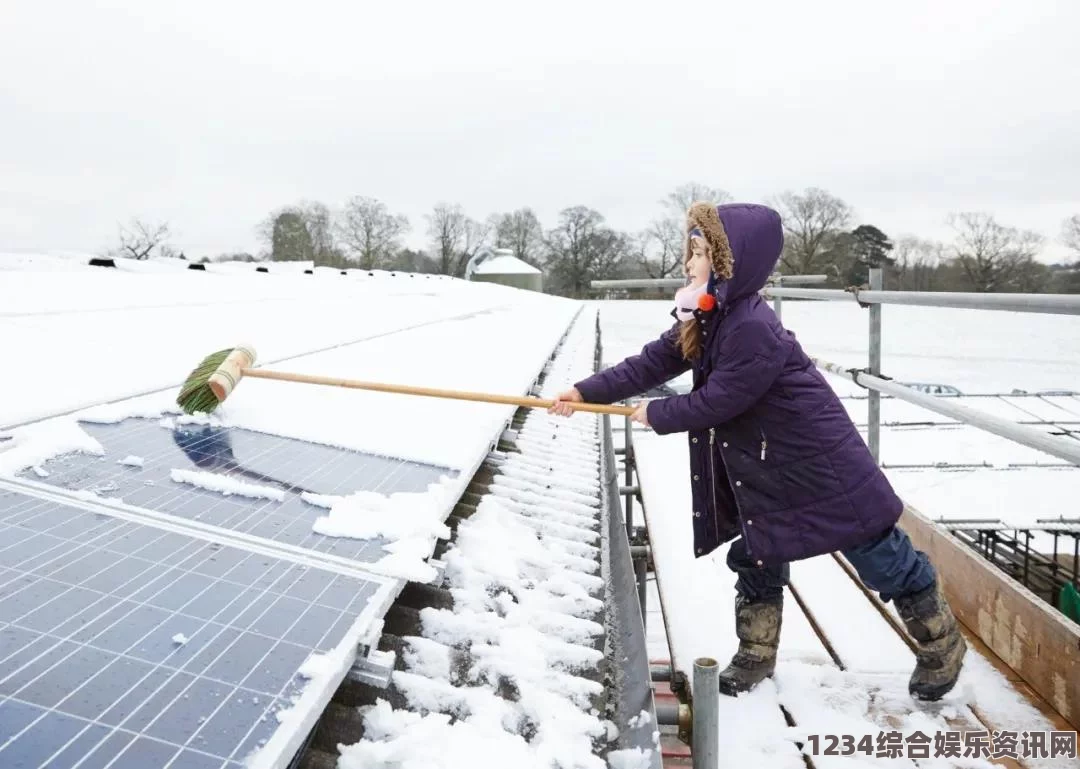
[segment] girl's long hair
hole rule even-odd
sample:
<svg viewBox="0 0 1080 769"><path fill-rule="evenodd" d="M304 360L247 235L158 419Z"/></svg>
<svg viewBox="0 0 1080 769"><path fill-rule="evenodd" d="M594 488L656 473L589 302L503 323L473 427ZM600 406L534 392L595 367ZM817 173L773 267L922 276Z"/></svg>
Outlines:
<svg viewBox="0 0 1080 769"><path fill-rule="evenodd" d="M701 332L697 320L682 321L679 331L679 344L680 350L684 359L689 361L694 360L700 355L701 349Z"/></svg>

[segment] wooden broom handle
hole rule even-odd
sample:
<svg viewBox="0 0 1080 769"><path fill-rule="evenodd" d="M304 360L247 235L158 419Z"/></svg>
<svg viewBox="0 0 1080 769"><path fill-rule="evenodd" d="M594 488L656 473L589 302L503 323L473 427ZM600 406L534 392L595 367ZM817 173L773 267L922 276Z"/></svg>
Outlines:
<svg viewBox="0 0 1080 769"><path fill-rule="evenodd" d="M242 376L249 377L317 384L357 389L444 398L506 404L537 408L550 408L556 401L531 397L490 394L368 382L356 380L269 370L257 368L243 368ZM635 407L625 406L567 402L576 411L580 411L628 416L635 412Z"/></svg>

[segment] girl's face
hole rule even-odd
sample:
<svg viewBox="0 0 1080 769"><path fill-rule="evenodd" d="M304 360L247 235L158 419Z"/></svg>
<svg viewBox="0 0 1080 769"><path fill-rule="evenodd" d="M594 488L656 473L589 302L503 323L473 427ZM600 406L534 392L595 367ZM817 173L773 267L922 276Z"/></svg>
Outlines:
<svg viewBox="0 0 1080 769"><path fill-rule="evenodd" d="M707 282L711 269L711 260L710 249L704 239L696 236L691 238L690 254L684 267L687 277L691 279L691 283L696 286Z"/></svg>

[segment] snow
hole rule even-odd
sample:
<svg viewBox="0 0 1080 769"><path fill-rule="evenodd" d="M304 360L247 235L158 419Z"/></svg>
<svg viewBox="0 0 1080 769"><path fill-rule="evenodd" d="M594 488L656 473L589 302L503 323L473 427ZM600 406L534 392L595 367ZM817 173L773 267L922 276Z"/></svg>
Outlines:
<svg viewBox="0 0 1080 769"><path fill-rule="evenodd" d="M171 639L173 643L179 645L183 645L188 642L189 638L182 633L177 633Z"/></svg>
<svg viewBox="0 0 1080 769"><path fill-rule="evenodd" d="M720 700L721 738L733 765L795 768L804 765L793 742L806 740L809 734L851 734L857 738L893 728L908 737L917 730L929 735L958 728L984 728L973 715L976 710L991 728L1049 732L1054 728L978 651L970 647L958 686L939 704L916 706L907 691L907 681L914 664L913 654L834 559L824 556L791 564L793 583L846 668L836 668L791 595L786 595L777 674L749 694ZM683 435L658 436L646 433L635 435L635 447L655 564L677 669L690 672L695 658L709 655L725 664L738 646L734 631L734 577L724 564L726 545L706 557L693 559L689 484L685 483L686 443ZM894 764L895 760L855 756L813 756L815 767ZM920 766L992 766L989 762L950 763L940 760L920 761ZM782 704L798 726L788 728L780 710ZM1076 763L1058 762L1061 768Z"/></svg>
<svg viewBox="0 0 1080 769"><path fill-rule="evenodd" d="M884 305L882 313L883 371L898 381L951 384L966 393L1080 389L1080 316L1048 315ZM794 332L808 353L847 367L867 366L868 312L853 302L787 301L783 305L783 324ZM603 331L605 361L613 363L635 352L672 324L669 301L598 301ZM829 374L830 381L841 393L866 395L860 387Z"/></svg>
<svg viewBox="0 0 1080 769"><path fill-rule="evenodd" d="M541 274L540 270L524 261L511 255L496 255L482 261L474 270L473 273L486 275L501 274Z"/></svg>
<svg viewBox="0 0 1080 769"><path fill-rule="evenodd" d="M306 500L323 507L329 502L329 514L316 520L313 531L327 536L372 539L379 537L395 540L416 536L438 538L447 538L451 532L443 522L444 512L452 501L450 493L458 484L444 477L442 483L429 485L429 491L421 493L400 492L389 495L370 491L360 491L332 500L316 495L303 495Z"/></svg>
<svg viewBox="0 0 1080 769"><path fill-rule="evenodd" d="M1016 526L1034 525L1038 519L1062 516L1064 500L1080 497L1080 468L1064 467L1061 460L894 398L881 399L881 452L887 476L906 501L933 520L955 518L997 518ZM941 382L958 386L965 393L1009 393L1015 389L1030 391L1080 388L1080 317L889 306L883 309L883 372L903 382ZM856 304L788 301L783 306L784 325L793 330L807 352L848 367L866 366L867 318ZM611 301L594 303L600 312L605 363L609 365L637 352L671 324L669 303L657 301ZM1062 422L1080 422L1080 397L983 395L959 398L962 404L1015 421L1058 420L1057 426L1037 428L1058 431ZM843 403L866 438L867 391L831 373L825 377L843 399ZM937 464L986 465L979 468L933 468ZM1050 537L1037 535L1037 544L1044 549L1053 545ZM690 386L688 374L671 383L677 388ZM920 465L922 470L898 466Z"/></svg>
<svg viewBox="0 0 1080 769"><path fill-rule="evenodd" d="M214 416L180 417L173 403L178 384L207 353L247 340L254 344L264 367L367 380L511 394L524 393L582 304L490 284L374 272L321 270L304 277L301 265L272 264L270 275L254 274L254 265L210 265L204 274L170 260L120 264L117 270L84 267L82 255L0 255L0 337L10 360L33 361L32 376L9 376L0 415L0 477L42 471L48 460L68 452L105 453L77 421L119 422L130 416L234 426L444 467L461 473L419 493L304 495L304 502L322 509L313 531L336 537L389 539L378 573L426 583L439 573L428 561L435 538L446 535L445 516L514 407L247 379ZM417 712L392 709L384 700L364 712L365 739L341 748L340 768L488 766L647 767L655 756L636 748L597 757L594 747L619 729L593 707L602 685L591 676L602 657L597 518L597 418L585 414L561 420L531 411L512 454L445 557L445 575L455 606L422 612L422 636L407 638L406 667L392 678ZM970 653L961 684L937 710L911 711L905 687L912 655L836 564L824 558L794 565L793 581L848 668L839 670L789 593L778 674L751 694L720 702L726 756L735 766L803 767L796 743L811 733L874 733L891 718L896 729L934 732L975 708L997 728L1052 728L981 655ZM967 391L1071 389L1080 378L1080 322L1075 318L886 307L885 372L901 381L943 382ZM722 548L705 559L691 557L685 437L639 434L638 455L671 636L670 651L656 612L649 611L650 655L673 655L682 669L698 655L726 660L734 650L733 581ZM901 493L929 516L1027 518L1060 516L1063 500L1076 498L1080 471L1045 468L956 472L888 470ZM671 323L666 301L586 304L543 388L550 396L591 369L594 306L600 308L608 363L634 352ZM882 431L886 462L896 464L970 461L1005 467L1046 457L966 427L894 425ZM783 316L811 353L847 366L865 365L866 313L855 305L786 302ZM277 718L283 727L247 761L252 768L268 767L311 720L350 665L359 637L331 653L311 656L299 670L309 684ZM1080 420L1080 400L1066 396L1006 397L983 399L988 409L1014 419ZM174 469L171 478L215 493L281 501L284 491L209 473ZM882 411L889 422L951 421L887 399ZM865 422L865 390L830 376L854 417ZM878 760L818 757L815 766L856 766ZM645 711L627 720L627 729L653 729ZM155 458L128 456L118 463L138 468ZM497 692L511 682L518 695L510 701ZM790 710L798 726L787 727L779 704ZM78 491L91 499L107 486ZM468 668L453 664L458 654L467 654Z"/></svg>
<svg viewBox="0 0 1080 769"><path fill-rule="evenodd" d="M134 273L90 268L58 272L11 271L0 286L0 335L12 360L35 360L34 376L9 377L0 415L0 428L158 390L153 397L125 403L111 416L168 414L180 383L208 353L247 341L253 344L263 367L378 382L519 395L529 387L545 357L581 305L571 301L496 285L382 273L342 276L219 274L188 272ZM484 445L513 411L513 406L245 379L218 412L222 424L458 469L468 467L473 455L461 447ZM462 349L475 341L480 349L469 365L461 365ZM71 387L71 371L96 371ZM116 344L117 319L123 319L123 344Z"/></svg>
<svg viewBox="0 0 1080 769"><path fill-rule="evenodd" d="M43 464L48 460L63 453L80 452L99 456L105 453L100 443L79 427L73 420L61 417L48 420L29 426L12 429L9 433L11 439L0 445L0 476L13 476L22 471Z"/></svg>
<svg viewBox="0 0 1080 769"><path fill-rule="evenodd" d="M395 712L384 700L365 710L365 739L341 748L340 769L394 767L521 766L603 767L605 763L594 754L594 741L609 738L609 725L594 713L592 698L602 693L602 684L584 675L600 661L603 653L593 645L605 630L593 617L600 611L603 586L597 559L583 556L582 539L550 534L530 522L554 519L561 533L594 534L598 521L599 461L596 417L582 414L566 420L538 412L529 413L517 439L523 455L510 454L471 516L462 521L446 558L445 578L455 601L452 609L425 608L421 613L423 638L409 638L405 671L394 672L393 682L417 712ZM578 319L544 384L545 393L554 393L588 371L593 323L587 317ZM451 662L452 650L468 653L472 663L461 672ZM511 681L518 696L508 701L495 691L504 681ZM535 733L527 743L519 734L525 727Z"/></svg>
<svg viewBox="0 0 1080 769"><path fill-rule="evenodd" d="M651 763L652 749L646 749L644 750L639 747L633 747L635 748L613 751L608 756L608 764L611 769L649 769Z"/></svg>
<svg viewBox="0 0 1080 769"><path fill-rule="evenodd" d="M324 654L312 654L298 669L299 675L309 679L327 679L333 673L335 662L332 656Z"/></svg>
<svg viewBox="0 0 1080 769"><path fill-rule="evenodd" d="M231 477L203 471L196 471L180 469L171 469L170 476L174 482L188 484L206 490L218 492L226 496L236 495L256 499L263 498L278 501L283 501L286 493L280 489L246 483Z"/></svg>

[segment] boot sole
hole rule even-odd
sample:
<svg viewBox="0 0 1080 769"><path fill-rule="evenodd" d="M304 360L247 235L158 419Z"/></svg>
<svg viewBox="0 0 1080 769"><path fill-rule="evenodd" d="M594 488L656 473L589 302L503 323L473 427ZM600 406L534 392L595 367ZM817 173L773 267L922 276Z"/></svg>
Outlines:
<svg viewBox="0 0 1080 769"><path fill-rule="evenodd" d="M737 697L739 694L751 692L761 681L756 682L747 688L740 687L734 682L727 681L724 679L720 679L719 684L719 693L731 697ZM773 673L768 673L762 680L773 678Z"/></svg>
<svg viewBox="0 0 1080 769"><path fill-rule="evenodd" d="M966 641L961 635L960 642L960 662L958 667L956 676L949 682L938 687L916 691L908 690L914 700L924 702L936 702L942 698L954 688L959 678L960 673L963 668L963 661L966 655L968 649Z"/></svg>

